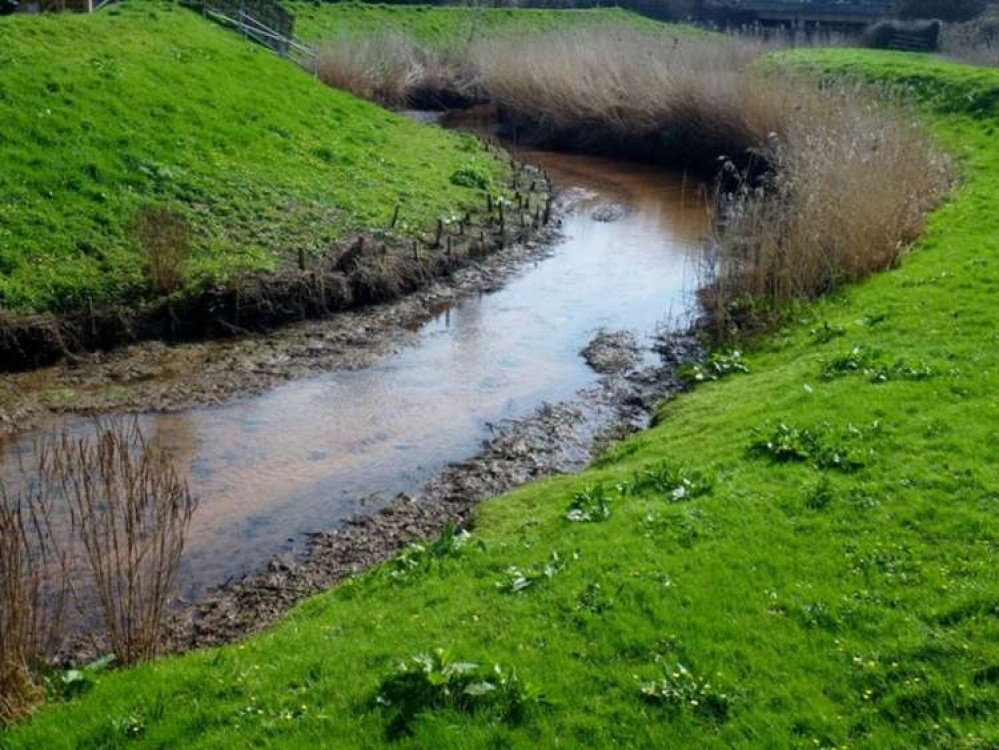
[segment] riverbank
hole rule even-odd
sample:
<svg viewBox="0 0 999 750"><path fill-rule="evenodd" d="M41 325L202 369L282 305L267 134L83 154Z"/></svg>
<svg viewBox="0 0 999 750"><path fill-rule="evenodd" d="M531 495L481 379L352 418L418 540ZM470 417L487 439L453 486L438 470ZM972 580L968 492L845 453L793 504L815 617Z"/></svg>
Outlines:
<svg viewBox="0 0 999 750"><path fill-rule="evenodd" d="M214 341L178 342L144 342L97 352L81 352L60 363L26 372L0 374L0 436L13 436L43 427L64 415L97 416L110 413L175 412L254 396L288 382L335 371L365 368L411 343L406 334L434 315L434 311L468 295L493 290L529 263L547 255L559 233L560 216L572 208L552 194L551 223L489 252L460 258L455 253L446 273L428 277L418 288L395 299L250 335L228 335Z"/></svg>
<svg viewBox="0 0 999 750"><path fill-rule="evenodd" d="M506 227L499 228L495 211L501 197L513 199L516 179L509 161L472 138L423 126L323 86L295 67L179 5L159 2L123 5L95 15L12 16L0 21L0 159L4 164L0 188L0 369L23 369L49 363L65 355L151 338L182 339L225 336L395 298L502 244L499 233L521 236L523 228L511 206Z"/></svg>
<svg viewBox="0 0 999 750"><path fill-rule="evenodd" d="M93 678L94 687L80 699L47 709L3 738L11 748L123 744L240 747L254 741L275 746L504 746L989 747L999 742L996 627L999 474L989 455L997 440L997 274L998 74L917 56L837 50L794 55L796 63L911 87L936 137L961 159L962 185L929 219L927 233L899 267L820 301L731 368L721 359L704 376L731 373L666 403L654 427L615 447L583 475L540 482L479 507L466 544L445 543L352 580L299 606L282 624L237 646L203 651ZM480 662L475 690L450 697L438 690L437 674L464 690L464 669L431 661L400 679L399 663L443 647L454 662Z"/></svg>

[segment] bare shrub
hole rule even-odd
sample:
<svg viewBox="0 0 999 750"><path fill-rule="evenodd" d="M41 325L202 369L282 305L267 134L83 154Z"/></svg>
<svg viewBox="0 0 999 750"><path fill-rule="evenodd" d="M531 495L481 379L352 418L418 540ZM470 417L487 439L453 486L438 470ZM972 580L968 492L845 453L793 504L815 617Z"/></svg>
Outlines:
<svg viewBox="0 0 999 750"><path fill-rule="evenodd" d="M38 686L37 671L53 663L63 647L78 637L80 630L91 631L99 648L111 650L120 662L130 663L152 656L157 650L188 527L197 504L165 454L148 443L134 420L97 423L94 430L81 437L64 432L41 441L13 475L13 486L0 482L0 722L15 720L29 711L45 694Z"/></svg>
<svg viewBox="0 0 999 750"><path fill-rule="evenodd" d="M144 206L137 211L133 224L133 230L146 255L150 285L155 294L168 295L179 290L183 284L185 266L190 257L192 249L192 235L190 226L184 217L168 208L159 206Z"/></svg>
<svg viewBox="0 0 999 750"><path fill-rule="evenodd" d="M50 446L53 475L58 478L59 493L68 504L73 532L81 545L87 579L79 588L78 599L85 608L92 596L105 628L108 644L118 660L128 664L153 656L157 649L186 535L196 504L185 482L178 477L167 454L149 444L135 421L119 421L101 425L94 436L74 438L65 433Z"/></svg>
<svg viewBox="0 0 999 750"><path fill-rule="evenodd" d="M60 483L50 444L43 440L35 446L30 465L20 455L10 485L0 477L0 723L17 719L27 713L44 695L35 678L37 669L47 664L60 645L65 630L72 578L72 536L61 499L51 490Z"/></svg>

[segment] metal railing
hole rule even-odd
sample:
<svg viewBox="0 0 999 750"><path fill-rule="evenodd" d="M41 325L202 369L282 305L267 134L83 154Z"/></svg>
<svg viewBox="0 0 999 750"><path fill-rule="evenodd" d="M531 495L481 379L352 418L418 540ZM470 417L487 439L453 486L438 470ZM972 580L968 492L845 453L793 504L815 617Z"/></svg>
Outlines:
<svg viewBox="0 0 999 750"><path fill-rule="evenodd" d="M248 39L252 40L282 57L290 59L318 77L319 51L293 35L294 17L274 0L194 0L186 3L200 10L204 16L231 27Z"/></svg>

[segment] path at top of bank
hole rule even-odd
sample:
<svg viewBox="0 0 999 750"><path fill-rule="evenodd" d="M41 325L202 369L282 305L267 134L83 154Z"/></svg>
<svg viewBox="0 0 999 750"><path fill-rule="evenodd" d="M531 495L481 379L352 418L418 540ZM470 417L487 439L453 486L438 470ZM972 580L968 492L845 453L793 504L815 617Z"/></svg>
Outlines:
<svg viewBox="0 0 999 750"><path fill-rule="evenodd" d="M618 446L582 476L541 482L481 506L469 545L427 567L389 566L302 604L283 625L238 646L189 655L106 676L82 699L48 709L4 738L11 748L105 746L129 740L136 746L241 747L254 743L285 747L581 747L994 747L999 741L997 518L999 471L991 457L999 446L999 305L999 250L997 74L906 55L834 51L798 56L797 61L897 81L922 80L937 94L924 113L940 140L962 157L963 183L929 222L928 233L900 267L820 302L744 360L748 374L718 359L716 371L736 373L667 403L656 427ZM456 662L498 663L534 688L504 688L525 710L496 699L433 700L434 692L417 693L404 735L389 730L400 713L377 698L397 695L399 662L440 647ZM698 492L681 492L683 470Z"/></svg>

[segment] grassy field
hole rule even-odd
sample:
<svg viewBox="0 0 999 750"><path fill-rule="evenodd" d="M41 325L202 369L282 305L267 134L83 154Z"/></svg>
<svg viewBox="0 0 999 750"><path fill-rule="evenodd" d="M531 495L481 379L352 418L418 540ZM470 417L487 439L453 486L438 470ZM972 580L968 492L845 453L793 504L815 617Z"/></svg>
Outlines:
<svg viewBox="0 0 999 750"><path fill-rule="evenodd" d="M503 170L470 139L413 123L323 85L289 64L171 2L129 3L89 17L75 14L0 18L0 285L0 309L20 313L71 310L114 303L134 304L151 297L144 258L131 226L139 207L164 206L186 217L194 233L193 255L185 271L185 291L228 281L234 274L276 270L300 252L320 253L345 232L386 228L397 204L402 204L401 222L420 228L431 227L439 215L483 204L481 193L451 183L453 173L475 163L499 176Z"/></svg>
<svg viewBox="0 0 999 750"><path fill-rule="evenodd" d="M404 5L383 5L351 2L341 3L316 3L309 0L285 0L284 5L296 15L296 34L311 42L321 42L336 36L363 37L377 31L391 30L403 33L421 43L444 48L467 40L475 35L543 33L573 28L600 27L629 27L657 31L667 27L663 24L617 8L573 10L552 10Z"/></svg>
<svg viewBox="0 0 999 750"><path fill-rule="evenodd" d="M898 268L821 302L743 360L749 371L709 382L663 406L657 426L617 446L584 475L535 484L482 506L468 544L446 544L382 568L303 604L281 626L241 644L95 677L85 696L46 709L0 741L7 748L168 747L706 747L990 748L999 745L999 516L999 305L999 138L999 74L913 56L845 51L796 53L792 62L907 85L926 96L926 115L939 139L961 159L963 181L950 202L934 214L925 237Z"/></svg>

